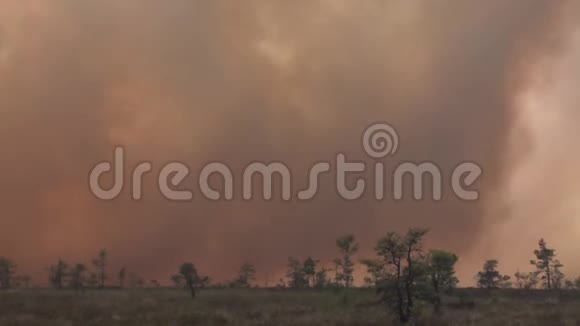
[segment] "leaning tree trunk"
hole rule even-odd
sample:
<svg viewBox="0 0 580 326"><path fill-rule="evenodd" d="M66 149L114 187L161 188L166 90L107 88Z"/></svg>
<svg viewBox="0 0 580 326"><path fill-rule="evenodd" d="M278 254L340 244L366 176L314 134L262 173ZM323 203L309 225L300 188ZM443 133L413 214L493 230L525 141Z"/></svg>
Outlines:
<svg viewBox="0 0 580 326"><path fill-rule="evenodd" d="M196 294L195 287L191 284L190 283L189 287L191 294L192 299L195 298Z"/></svg>

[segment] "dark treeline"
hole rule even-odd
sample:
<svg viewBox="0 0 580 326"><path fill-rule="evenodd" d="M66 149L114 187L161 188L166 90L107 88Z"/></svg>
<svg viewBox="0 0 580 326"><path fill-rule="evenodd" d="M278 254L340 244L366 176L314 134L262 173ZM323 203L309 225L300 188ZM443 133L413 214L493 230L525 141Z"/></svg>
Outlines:
<svg viewBox="0 0 580 326"><path fill-rule="evenodd" d="M396 314L401 322L405 323L413 318L414 307L421 302L431 305L437 314L441 309L443 297L453 291L460 284L455 274L455 266L460 258L453 253L439 249L425 249L423 242L429 230L414 228L403 234L390 232L378 240L374 248L375 256L358 260L354 257L360 248L353 235L346 235L336 240L337 256L330 266L323 266L320 261L312 257L301 259L288 257L285 278L278 280L275 289L348 289L355 285L354 272L356 261L366 267L367 274L364 280L365 287L375 288L381 301ZM538 289L555 290L580 290L580 277L573 280L566 279L562 271L563 264L557 259L555 251L542 238L534 252L530 263L534 270L527 272L517 272L512 276L502 274L499 270L499 262L494 259L487 260L476 277L478 287L489 290L507 288L526 290ZM128 273L125 267L114 273L108 269L109 253L103 249L98 252L89 265L82 263L70 264L59 258L48 270L48 281L54 289L73 289L81 292L86 289L156 288L162 287L158 279L147 282L136 273ZM176 268L176 273L169 278L175 288L186 289L194 299L199 288L244 288L259 287L256 283L256 270L252 262L243 262L234 280L224 283L212 283L210 278L201 274L193 262L186 262ZM17 274L17 266L8 258L0 257L0 289L29 288L31 283L29 276Z"/></svg>

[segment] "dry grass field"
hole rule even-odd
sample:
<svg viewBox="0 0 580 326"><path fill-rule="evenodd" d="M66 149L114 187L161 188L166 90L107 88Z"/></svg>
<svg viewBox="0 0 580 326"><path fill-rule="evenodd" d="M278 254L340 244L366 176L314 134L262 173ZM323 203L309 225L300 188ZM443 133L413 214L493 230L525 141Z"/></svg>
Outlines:
<svg viewBox="0 0 580 326"><path fill-rule="evenodd" d="M258 289L235 290L231 289L208 289L200 291L197 298L193 300L183 291L171 289L140 289L136 290L90 290L82 293L66 290L13 290L0 292L0 325L71 325L95 326L132 325L138 326L157 325L395 325L394 318L377 298L373 290L358 290L290 291ZM553 293L500 290L489 292L474 290L457 290L453 295L445 298L445 307L442 315L434 315L430 306L418 306L412 325L566 325L580 325L580 293L574 292Z"/></svg>

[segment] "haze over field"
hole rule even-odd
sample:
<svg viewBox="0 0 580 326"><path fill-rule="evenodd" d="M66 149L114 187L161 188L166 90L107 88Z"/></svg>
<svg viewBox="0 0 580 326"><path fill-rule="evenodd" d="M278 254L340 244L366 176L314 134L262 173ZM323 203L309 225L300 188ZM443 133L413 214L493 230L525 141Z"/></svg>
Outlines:
<svg viewBox="0 0 580 326"><path fill-rule="evenodd" d="M430 227L429 247L444 247L460 255L458 267L461 285L469 285L485 259L498 258L505 273L530 269L529 260L538 239L544 236L557 251L568 275L579 275L580 191L577 144L580 96L580 2L571 1L384 1L308 0L291 2L259 0L238 1L72 0L0 0L0 255L9 257L41 283L46 279L46 268L58 257L72 261L89 261L101 247L109 250L113 264L165 282L182 261L192 261L215 280L231 279L242 261L255 262L260 282L281 272L288 256L314 256L329 264L337 254L333 240L346 233L354 233L361 245L360 258L371 255L375 240L389 230L403 230L412 226ZM477 202L463 202L450 196L438 203L430 201L376 202L371 196L351 203L337 197L330 178L322 178L320 195L310 202L254 201L212 202L200 198L188 203L169 202L157 194L153 175L147 178L143 201L133 202L127 189L117 200L108 203L94 198L88 188L88 172L98 162L111 159L114 145L125 145L128 167L149 159L157 169L170 160L187 162L195 172L209 161L226 161L238 174L250 161L282 161L292 168L296 185L304 186L309 167L319 160L332 160L337 152L345 152L350 160L370 160L359 146L363 128L376 121L385 121L397 127L402 142L398 153L390 162L431 160L448 172L461 161L477 161L485 171L477 186L482 198ZM194 172L183 187L197 188Z"/></svg>

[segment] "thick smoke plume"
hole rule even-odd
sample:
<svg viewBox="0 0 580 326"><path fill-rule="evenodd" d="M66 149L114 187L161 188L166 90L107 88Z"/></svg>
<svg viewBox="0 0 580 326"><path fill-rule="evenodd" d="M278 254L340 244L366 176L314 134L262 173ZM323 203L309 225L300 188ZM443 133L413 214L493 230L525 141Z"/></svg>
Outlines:
<svg viewBox="0 0 580 326"><path fill-rule="evenodd" d="M363 249L359 256L370 255L375 240L389 230L402 230L410 226L431 227L429 245L448 248L460 253L463 282L467 285L483 259L493 255L512 269L528 259L537 238L544 235L562 247L562 261L573 258L571 251L580 229L572 216L580 211L578 204L562 218L560 194L573 194L574 165L579 155L540 145L532 119L550 110L552 135L565 131L569 142L578 119L576 91L571 86L550 90L537 80L547 76L578 86L576 55L567 60L572 67L553 72L571 50L578 17L575 3L538 0L522 1L329 1L234 1L0 0L0 195L1 200L0 255L9 256L41 280L46 267L58 257L86 261L103 246L110 250L113 263L164 282L180 262L190 260L218 281L230 278L244 259L256 263L261 279L279 272L288 257L313 255L328 263L335 255L334 238L346 233L355 233ZM172 203L160 197L150 176L142 202L132 202L127 191L114 202L99 202L88 191L88 172L95 163L111 158L114 145L125 145L129 166L148 159L157 167L174 160L190 163L193 172L209 161L226 161L237 172L252 161L283 161L294 169L296 183L304 186L309 166L320 160L331 160L337 152L345 152L351 160L369 160L359 146L363 128L376 121L386 121L397 127L402 139L397 160L436 161L446 172L465 159L480 163L486 172L477 186L483 198L477 203L462 202L449 196L442 202L376 202L370 198L349 203L337 198L330 179L324 179L318 199L309 202L253 201ZM544 174L549 183L530 182L536 171L558 166L558 156L566 153L570 169ZM516 243L521 230L527 230L520 249L510 250L504 242ZM536 108L529 108L529 98L535 98ZM193 176L184 186L195 188ZM553 94L550 99L538 100L545 93Z"/></svg>

